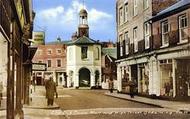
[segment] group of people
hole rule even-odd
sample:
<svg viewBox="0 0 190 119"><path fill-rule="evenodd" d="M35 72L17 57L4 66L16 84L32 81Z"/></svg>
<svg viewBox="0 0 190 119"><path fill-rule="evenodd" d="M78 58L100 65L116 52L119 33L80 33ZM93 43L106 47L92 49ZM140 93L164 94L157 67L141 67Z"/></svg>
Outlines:
<svg viewBox="0 0 190 119"><path fill-rule="evenodd" d="M50 77L50 79L45 81L46 96L47 100L47 104L48 106L52 106L54 102L54 95L55 97L55 94L57 99L58 95L56 87L56 83L54 82L52 77Z"/></svg>

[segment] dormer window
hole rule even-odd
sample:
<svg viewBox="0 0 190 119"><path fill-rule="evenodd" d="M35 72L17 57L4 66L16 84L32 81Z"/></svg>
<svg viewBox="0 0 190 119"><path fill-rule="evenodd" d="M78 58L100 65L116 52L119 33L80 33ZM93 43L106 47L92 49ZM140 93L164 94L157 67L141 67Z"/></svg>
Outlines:
<svg viewBox="0 0 190 119"><path fill-rule="evenodd" d="M86 46L82 46L81 49L81 59L87 59L87 55L88 47Z"/></svg>

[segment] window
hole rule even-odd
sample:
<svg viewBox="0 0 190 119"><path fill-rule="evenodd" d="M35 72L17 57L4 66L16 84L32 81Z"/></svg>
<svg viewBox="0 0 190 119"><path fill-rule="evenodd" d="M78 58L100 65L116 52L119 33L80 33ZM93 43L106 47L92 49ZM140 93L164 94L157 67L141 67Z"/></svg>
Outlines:
<svg viewBox="0 0 190 119"><path fill-rule="evenodd" d="M47 67L51 67L51 60L47 60Z"/></svg>
<svg viewBox="0 0 190 119"><path fill-rule="evenodd" d="M126 50L125 48L126 51L126 54L129 54L129 41L128 32L126 32L125 35L125 41L126 45L125 43L126 47L125 45Z"/></svg>
<svg viewBox="0 0 190 119"><path fill-rule="evenodd" d="M144 32L145 34L144 33L145 37L145 49L148 49L150 46L150 24L148 22L144 24Z"/></svg>
<svg viewBox="0 0 190 119"><path fill-rule="evenodd" d="M61 54L61 49L57 49L57 54Z"/></svg>
<svg viewBox="0 0 190 119"><path fill-rule="evenodd" d="M137 32L137 28L136 26L133 30L133 34L134 46L134 51L137 52L138 50L138 45Z"/></svg>
<svg viewBox="0 0 190 119"><path fill-rule="evenodd" d="M95 58L97 60L99 60L99 52L100 52L98 47L96 47Z"/></svg>
<svg viewBox="0 0 190 119"><path fill-rule="evenodd" d="M42 50L38 50L38 55L42 55Z"/></svg>
<svg viewBox="0 0 190 119"><path fill-rule="evenodd" d="M134 6L133 7L134 11L132 12L134 12L134 16L136 16L138 11L137 6L137 2L138 4L137 0L134 0Z"/></svg>
<svg viewBox="0 0 190 119"><path fill-rule="evenodd" d="M68 49L68 53L70 54L67 54L69 58L69 61L72 61L73 55L73 51L72 47L69 47Z"/></svg>
<svg viewBox="0 0 190 119"><path fill-rule="evenodd" d="M144 9L147 9L149 6L149 0L145 0L143 1L144 3Z"/></svg>
<svg viewBox="0 0 190 119"><path fill-rule="evenodd" d="M61 60L59 58L57 61L57 67L61 67Z"/></svg>
<svg viewBox="0 0 190 119"><path fill-rule="evenodd" d="M179 17L179 28L180 42L182 43L183 42L187 42L188 38L188 26L187 15L185 14L180 16Z"/></svg>
<svg viewBox="0 0 190 119"><path fill-rule="evenodd" d="M120 47L120 56L123 56L123 37L122 33L119 37Z"/></svg>
<svg viewBox="0 0 190 119"><path fill-rule="evenodd" d="M48 49L47 54L50 55L52 54L52 50L50 49Z"/></svg>
<svg viewBox="0 0 190 119"><path fill-rule="evenodd" d="M81 57L82 59L86 59L87 58L87 54L88 48L87 46L82 46L81 49Z"/></svg>
<svg viewBox="0 0 190 119"><path fill-rule="evenodd" d="M121 25L123 21L123 10L122 6L119 10L119 25Z"/></svg>
<svg viewBox="0 0 190 119"><path fill-rule="evenodd" d="M128 3L126 3L124 9L124 22L127 22L128 20Z"/></svg>
<svg viewBox="0 0 190 119"><path fill-rule="evenodd" d="M162 46L168 46L169 44L169 27L167 19L165 22L164 20L161 24L162 30Z"/></svg>

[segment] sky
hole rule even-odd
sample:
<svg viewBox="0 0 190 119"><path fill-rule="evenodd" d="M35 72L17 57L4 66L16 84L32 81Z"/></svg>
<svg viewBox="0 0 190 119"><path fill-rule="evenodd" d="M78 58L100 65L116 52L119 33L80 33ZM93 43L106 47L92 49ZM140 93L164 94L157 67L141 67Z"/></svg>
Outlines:
<svg viewBox="0 0 190 119"><path fill-rule="evenodd" d="M116 31L115 10L115 0L85 0L84 4L83 5L83 0L33 0L33 8L36 13L36 14L34 22L34 31L45 31L45 41L48 42L55 41L57 37L59 37L63 40L70 40L73 33L77 31L79 22L79 13L80 9L84 8L87 10L88 14L88 23L90 31L90 38L95 39L93 40L107 41L111 41L115 42L116 40Z"/></svg>

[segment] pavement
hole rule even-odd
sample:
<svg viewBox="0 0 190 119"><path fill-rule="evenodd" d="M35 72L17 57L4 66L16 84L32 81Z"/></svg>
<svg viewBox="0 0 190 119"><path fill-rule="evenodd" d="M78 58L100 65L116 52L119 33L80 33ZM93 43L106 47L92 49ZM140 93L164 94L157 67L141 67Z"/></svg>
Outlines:
<svg viewBox="0 0 190 119"><path fill-rule="evenodd" d="M27 118L28 119L33 119L33 116L35 112L38 115L51 114L51 111L54 110L59 110L59 106L54 102L53 106L47 106L47 100L45 96L45 87L43 86L39 86L35 88L35 91L33 87L32 89L32 93L30 95L30 100L29 104L23 105L23 109L24 113ZM6 117L6 98L7 97L3 96L3 100L1 100L0 113L0 119Z"/></svg>
<svg viewBox="0 0 190 119"><path fill-rule="evenodd" d="M174 110L178 112L186 113L190 114L190 104L189 100L188 102L172 101L162 100L158 99L154 99L138 96L133 97L135 98L131 98L130 95L126 94L123 94L115 92L111 93L110 92L106 92L105 95L110 96L117 98L123 99L127 100L141 103L151 105L160 107Z"/></svg>
<svg viewBox="0 0 190 119"><path fill-rule="evenodd" d="M35 88L35 92L34 89L34 87L30 97L31 97L29 105L24 105L23 107L24 115L25 119L45 119L47 117L55 115L66 115L66 116L70 115L74 115L79 114L77 115L89 113L90 114L98 114L103 112L104 111L105 113L122 112L122 113L127 112L131 113L132 112L136 113L137 112L149 112L151 113L155 111L156 109L144 108L143 111L139 108L139 111L138 108L130 109L132 108L126 108L120 109L122 108L117 109L113 108L108 108L106 109L102 108L78 110L61 110L59 106L58 106L55 102L53 106L47 106L47 101L45 97L45 89L43 86L39 86ZM190 102L167 101L166 100L154 99L138 96L136 96L133 98L126 94L123 94L115 92L112 93L106 92L105 95L117 98L128 100L145 104L161 107L164 107L161 109L159 109L160 113L162 113L169 111L167 110L168 108L170 113L178 112L181 113L190 114ZM2 105L0 108L0 119L5 118L6 116L6 97L4 96L2 101ZM69 97L69 95L59 95L59 97ZM57 87L57 90L61 90L64 88L62 87ZM64 89L67 90L71 90L69 89Z"/></svg>
<svg viewBox="0 0 190 119"><path fill-rule="evenodd" d="M33 89L32 93L30 95L30 101L29 105L24 105L24 108L39 109L57 109L60 107L54 102L53 106L48 106L47 104L47 100L45 96L45 87L43 86L37 86L39 87L35 88L35 90Z"/></svg>

